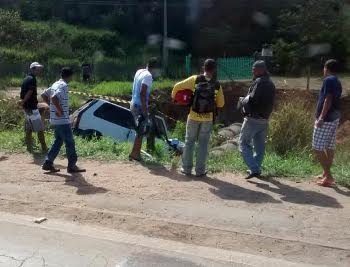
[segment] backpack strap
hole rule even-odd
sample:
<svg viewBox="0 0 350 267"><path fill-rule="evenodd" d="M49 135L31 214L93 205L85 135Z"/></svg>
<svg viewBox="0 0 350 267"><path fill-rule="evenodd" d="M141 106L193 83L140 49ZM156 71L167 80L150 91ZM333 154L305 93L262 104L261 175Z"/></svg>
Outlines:
<svg viewBox="0 0 350 267"><path fill-rule="evenodd" d="M202 74L201 74L197 76L195 82L196 85L202 82L207 82L207 81L204 75Z"/></svg>

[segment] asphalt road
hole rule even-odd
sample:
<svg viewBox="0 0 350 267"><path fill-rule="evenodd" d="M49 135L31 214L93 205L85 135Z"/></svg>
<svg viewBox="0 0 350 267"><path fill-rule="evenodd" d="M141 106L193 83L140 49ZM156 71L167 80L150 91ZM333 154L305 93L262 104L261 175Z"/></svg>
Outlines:
<svg viewBox="0 0 350 267"><path fill-rule="evenodd" d="M200 266L221 267L232 266L237 267L260 266L312 266L258 256L213 248L197 246L142 236L137 236L106 229L50 220L40 224L34 223L35 218L27 216L0 213L0 267L7 267L91 267L146 267L150 266L179 267L196 267Z"/></svg>

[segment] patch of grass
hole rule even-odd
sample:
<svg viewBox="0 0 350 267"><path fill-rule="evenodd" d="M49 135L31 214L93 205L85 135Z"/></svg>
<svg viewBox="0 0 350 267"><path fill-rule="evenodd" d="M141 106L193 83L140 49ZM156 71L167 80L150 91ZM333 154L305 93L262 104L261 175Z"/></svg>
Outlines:
<svg viewBox="0 0 350 267"><path fill-rule="evenodd" d="M12 101L5 102L1 102L0 105L0 130L13 129L17 127L17 125L23 125L24 115L23 116L23 111L19 108L17 106L14 100L10 100Z"/></svg>
<svg viewBox="0 0 350 267"><path fill-rule="evenodd" d="M299 180L307 178L311 178L322 173L321 167L311 154L305 153L290 153L283 156L277 154L271 151L269 147L264 160L263 169L265 176L278 177L287 177ZM240 172L244 173L247 168L238 150L223 154L225 155L218 157L210 156L208 162L209 171L214 172ZM349 165L350 156L349 152L350 144L348 147L339 149L336 153L334 165L332 170L338 184L348 187L350 187L350 163Z"/></svg>
<svg viewBox="0 0 350 267"><path fill-rule="evenodd" d="M321 173L321 167L310 152L290 152L284 155L279 155L273 151L269 144L263 166L264 175L275 177L288 177L291 179L301 180L305 178L311 178ZM132 143L117 143L113 140L109 138L92 139L88 141L79 137L75 137L77 150L79 157L97 160L127 160L131 149ZM210 156L208 162L208 168L210 172L238 172L245 173L246 167L238 150L225 153L221 157ZM333 173L338 183L343 186L350 187L350 143L338 147L333 168ZM4 129L0 133L0 151L19 152L25 152L23 128L9 130ZM179 158L172 158L167 146L161 141L156 141L156 149L152 159L146 159L146 164L168 165L177 166ZM176 130L171 136L183 135L183 130L184 124L179 123ZM46 136L48 144L52 144L53 136L52 132L48 132ZM64 155L64 150L63 148L60 155ZM36 148L39 149L39 143ZM144 150L146 145L144 142Z"/></svg>
<svg viewBox="0 0 350 267"><path fill-rule="evenodd" d="M117 97L126 96L130 97L132 90L132 81L105 81L97 84L91 83L83 83L78 81L74 81L70 83L70 89L78 91L107 96L113 96ZM154 82L153 87L152 85L153 90L159 89L163 89L172 88L176 81L170 80L160 80Z"/></svg>
<svg viewBox="0 0 350 267"><path fill-rule="evenodd" d="M306 151L310 150L314 120L310 110L310 106L302 99L295 98L288 101L281 105L277 111L272 114L269 135L269 142L272 150L281 155L287 154L291 151Z"/></svg>
<svg viewBox="0 0 350 267"><path fill-rule="evenodd" d="M172 132L171 136L172 138L176 138L183 142L185 141L186 127L186 123L181 121L177 121L175 127Z"/></svg>

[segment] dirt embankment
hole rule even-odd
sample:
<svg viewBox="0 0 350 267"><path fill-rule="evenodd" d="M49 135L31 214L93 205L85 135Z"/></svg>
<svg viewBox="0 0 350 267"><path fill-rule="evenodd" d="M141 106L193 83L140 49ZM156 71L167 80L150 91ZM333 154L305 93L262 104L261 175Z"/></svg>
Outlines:
<svg viewBox="0 0 350 267"><path fill-rule="evenodd" d="M218 119L219 122L228 125L237 122L241 122L243 119L241 114L236 108L239 97L246 96L250 82L227 82L222 84L225 97L225 105ZM176 105L172 101L170 95L171 89L166 90L155 90L152 96L156 99L157 107L160 111L168 115L176 120L185 120L188 113L188 108ZM316 105L319 92L314 90L308 91L297 89L278 89L276 99L276 108L280 104L291 99L297 98L305 101L310 104L310 109L314 110ZM342 123L350 119L350 95L347 95L342 98Z"/></svg>

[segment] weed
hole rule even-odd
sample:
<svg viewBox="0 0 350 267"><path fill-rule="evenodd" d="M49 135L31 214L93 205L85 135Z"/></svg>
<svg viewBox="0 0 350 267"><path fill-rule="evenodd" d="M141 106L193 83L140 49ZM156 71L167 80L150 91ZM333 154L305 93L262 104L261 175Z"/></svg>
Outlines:
<svg viewBox="0 0 350 267"><path fill-rule="evenodd" d="M292 151L297 152L310 150L310 146L311 142L313 125L313 116L310 111L310 109L305 102L300 99L294 99L283 104L272 116L270 126L270 135L269 142L273 151L281 155L284 155Z"/></svg>

